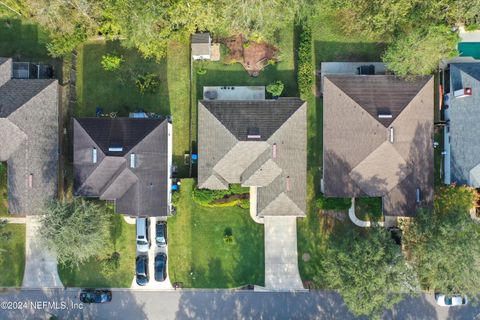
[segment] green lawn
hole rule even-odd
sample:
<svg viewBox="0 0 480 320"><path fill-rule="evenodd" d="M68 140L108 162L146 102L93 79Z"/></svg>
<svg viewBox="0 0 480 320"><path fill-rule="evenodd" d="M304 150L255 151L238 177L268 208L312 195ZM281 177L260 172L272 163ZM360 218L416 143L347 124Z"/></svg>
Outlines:
<svg viewBox="0 0 480 320"><path fill-rule="evenodd" d="M8 224L5 228L0 231L2 233L7 232L11 233L11 238L7 241L2 239L0 242L0 274L3 274L0 278L0 287L20 287L22 283L25 265L25 224Z"/></svg>
<svg viewBox="0 0 480 320"><path fill-rule="evenodd" d="M3 216L9 216L8 209L8 199L7 178L7 164L4 162L0 162L0 217Z"/></svg>
<svg viewBox="0 0 480 320"><path fill-rule="evenodd" d="M71 268L59 265L59 275L64 285L68 287L105 287L126 288L131 286L134 277L135 271L136 241L135 243L135 225L127 224L124 220L122 215L113 213L110 231L110 240L105 244L107 247L105 253L81 265L77 268ZM120 253L120 261L117 269L108 267L104 260L114 252Z"/></svg>
<svg viewBox="0 0 480 320"><path fill-rule="evenodd" d="M9 18L3 17L0 13L0 56L5 57L13 57L26 60L32 59L37 60L53 60L48 55L45 45L48 41L47 35L35 24L27 23L15 18Z"/></svg>
<svg viewBox="0 0 480 320"><path fill-rule="evenodd" d="M264 285L264 234L263 225L257 224L250 218L249 211L236 207L210 208L202 207L193 202L191 198L195 181L191 179L183 179L182 184L180 198L177 205L177 215L169 219L168 237L169 241L169 275L172 282L182 282L184 287L203 288L229 288L242 286L248 284ZM224 235L228 230L232 231L234 240L233 244L224 243Z"/></svg>
<svg viewBox="0 0 480 320"><path fill-rule="evenodd" d="M172 114L174 132L173 145L174 161L179 167L180 173L185 175L187 171L183 164L183 154L189 150L189 44L170 43L166 58L159 62L151 59L144 59L137 50L124 48L118 41L91 41L79 48L77 58L77 79L76 83L77 99L77 107L74 115L81 117L93 117L97 106L103 109L104 113L117 112L117 116L127 116L131 112L141 109L148 112L153 112L165 115ZM160 77L161 84L158 92L141 94L135 86L134 75L148 73L154 73ZM124 61L119 71L104 71L101 65L102 56L107 53L121 55Z"/></svg>
<svg viewBox="0 0 480 320"><path fill-rule="evenodd" d="M315 208L315 200L320 191L320 181L322 173L323 141L323 102L321 98L312 96L307 98L308 104L308 120L307 197L308 214L306 218L298 219L297 225L299 269L303 281L312 281L314 276L321 274L320 264L328 240L333 233L342 233L344 229L354 227L349 220L341 221L331 217L325 216L322 212ZM339 21L334 14L327 10L322 10L322 13L317 16L312 23L313 51L313 63L316 69L320 69L321 62L338 61L379 61L384 45L372 39L368 39L361 35L346 35L341 32ZM302 257L305 253L309 257L306 262ZM316 283L316 287L323 287L324 283Z"/></svg>
<svg viewBox="0 0 480 320"><path fill-rule="evenodd" d="M360 220L369 221L383 221L382 201L381 197L367 197L363 198L355 198L355 214Z"/></svg>

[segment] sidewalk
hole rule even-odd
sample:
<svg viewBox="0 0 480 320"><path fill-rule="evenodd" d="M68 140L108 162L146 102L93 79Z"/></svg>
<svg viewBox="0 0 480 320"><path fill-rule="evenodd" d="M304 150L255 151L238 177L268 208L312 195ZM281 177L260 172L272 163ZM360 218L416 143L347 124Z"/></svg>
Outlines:
<svg viewBox="0 0 480 320"><path fill-rule="evenodd" d="M6 223L17 224L25 224L26 222L26 218L24 217L0 217L0 220L5 220L8 222Z"/></svg>

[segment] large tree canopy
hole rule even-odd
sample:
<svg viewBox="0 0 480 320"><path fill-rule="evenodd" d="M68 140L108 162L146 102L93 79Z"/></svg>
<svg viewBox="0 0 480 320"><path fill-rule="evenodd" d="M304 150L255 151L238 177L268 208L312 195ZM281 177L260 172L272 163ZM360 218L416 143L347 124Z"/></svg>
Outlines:
<svg viewBox="0 0 480 320"><path fill-rule="evenodd" d="M82 199L77 199L71 202L52 201L44 209L44 216L41 221L40 234L46 245L56 252L58 261L63 264L77 266L88 259L101 253L105 248L106 240L108 239L109 225L111 214L106 208L95 204L91 201L86 201Z"/></svg>
<svg viewBox="0 0 480 320"><path fill-rule="evenodd" d="M402 300L405 295L411 292L415 285L415 279L412 272L405 263L399 246L394 243L387 231L383 228L372 228L362 234L356 229L351 229L340 236L331 238L328 244L327 253L323 261L322 269L325 271L318 275L331 287L337 289L343 297L348 307L356 316L365 315L373 317L381 316L385 308L389 309L396 303ZM316 279L319 283L322 279Z"/></svg>
<svg viewBox="0 0 480 320"><path fill-rule="evenodd" d="M425 75L432 74L437 68L440 60L451 58L457 55L456 46L458 42L458 36L447 27L443 26L434 26L427 30L417 29L396 39L395 42L388 47L383 57L383 61L387 64L388 68L400 76L417 75Z"/></svg>
<svg viewBox="0 0 480 320"><path fill-rule="evenodd" d="M480 284L480 225L470 217L469 210L474 204L476 197L475 190L465 187L446 186L436 191L435 207L433 213L425 211L419 213L417 217L406 230L404 237L404 242L411 256L411 262L417 273L422 286L427 289L439 291L446 294L460 293L472 297L477 295Z"/></svg>

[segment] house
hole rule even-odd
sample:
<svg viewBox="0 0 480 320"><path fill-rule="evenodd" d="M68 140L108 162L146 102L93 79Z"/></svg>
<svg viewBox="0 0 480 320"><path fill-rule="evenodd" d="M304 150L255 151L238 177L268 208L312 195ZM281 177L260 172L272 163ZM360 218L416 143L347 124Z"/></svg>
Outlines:
<svg viewBox="0 0 480 320"><path fill-rule="evenodd" d="M145 118L75 118L74 123L74 190L76 196L91 197L97 197L103 200L114 201L116 212L130 216L166 216L170 214L171 208L172 126L168 120Z"/></svg>
<svg viewBox="0 0 480 320"><path fill-rule="evenodd" d="M58 189L59 153L59 127L58 114L59 102L58 81L51 79L12 79L12 59L0 58L0 131L2 135L0 142L0 162L7 162L8 186L8 204L9 212L13 214L31 215L41 213L41 209L46 201L55 197Z"/></svg>
<svg viewBox="0 0 480 320"><path fill-rule="evenodd" d="M276 100L201 100L198 104L198 188L217 190L228 189L230 184L240 184L245 187L250 187L250 204L252 215L261 218L268 216L291 216L300 217L306 215L306 170L307 132L306 119L307 103L297 98L280 98Z"/></svg>
<svg viewBox="0 0 480 320"><path fill-rule="evenodd" d="M209 33L197 33L192 35L191 40L191 55L193 60L211 60L212 40Z"/></svg>
<svg viewBox="0 0 480 320"><path fill-rule="evenodd" d="M447 94L444 105L444 114L447 125L444 129L445 156L444 167L444 182L447 184L454 183L469 185L476 188L480 188L480 102L480 61L475 63L451 63L449 67L450 88L446 88Z"/></svg>
<svg viewBox="0 0 480 320"><path fill-rule="evenodd" d="M383 213L387 216L414 216L418 208L432 205L433 197L433 77L422 77L406 80L390 75L326 75L324 85L324 98L323 192L326 197L382 197Z"/></svg>

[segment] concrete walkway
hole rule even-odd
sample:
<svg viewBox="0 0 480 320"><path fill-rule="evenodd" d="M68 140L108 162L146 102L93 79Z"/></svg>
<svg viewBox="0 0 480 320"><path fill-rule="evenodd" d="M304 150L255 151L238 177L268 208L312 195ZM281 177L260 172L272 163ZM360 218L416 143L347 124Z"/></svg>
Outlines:
<svg viewBox="0 0 480 320"><path fill-rule="evenodd" d="M40 216L26 216L26 242L25 269L22 286L24 288L63 288L63 285L58 275L56 255L48 250L41 242L38 230L40 227Z"/></svg>
<svg viewBox="0 0 480 320"><path fill-rule="evenodd" d="M352 222L353 223L358 226L361 227L384 226L384 222L374 222L361 220L356 217L355 212L355 198L352 198L352 204L348 212L349 217Z"/></svg>
<svg viewBox="0 0 480 320"><path fill-rule="evenodd" d="M6 223L17 224L25 224L26 222L26 218L24 217L0 217L0 220L5 220L8 222Z"/></svg>
<svg viewBox="0 0 480 320"><path fill-rule="evenodd" d="M249 197L250 207L250 215L253 220L257 223L262 224L264 224L264 218L260 217L257 216L257 187L250 187Z"/></svg>
<svg viewBox="0 0 480 320"><path fill-rule="evenodd" d="M265 238L265 286L267 290L279 291L304 290L298 268L297 239L296 217L284 217L268 216L264 218Z"/></svg>

